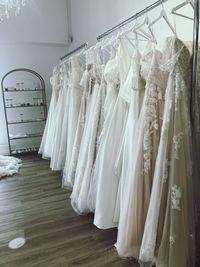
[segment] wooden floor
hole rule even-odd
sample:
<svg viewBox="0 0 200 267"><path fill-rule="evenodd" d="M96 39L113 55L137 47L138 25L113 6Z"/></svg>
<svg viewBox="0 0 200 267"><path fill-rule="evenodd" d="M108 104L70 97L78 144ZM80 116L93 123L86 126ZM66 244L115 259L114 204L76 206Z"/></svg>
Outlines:
<svg viewBox="0 0 200 267"><path fill-rule="evenodd" d="M48 267L55 266L107 266L116 267L137 266L135 262L130 260L123 260L119 258L116 251L113 246L116 240L116 229L106 230L99 230L93 224L93 216L79 216L72 210L69 199L70 193L61 188L61 176L60 172L52 172L49 167L49 161L41 159L37 154L22 156L23 164L19 174L0 180L0 267L16 266L21 267L25 266L29 267L34 266ZM26 244L21 248L14 250L8 248L8 242L17 237L26 237Z"/></svg>

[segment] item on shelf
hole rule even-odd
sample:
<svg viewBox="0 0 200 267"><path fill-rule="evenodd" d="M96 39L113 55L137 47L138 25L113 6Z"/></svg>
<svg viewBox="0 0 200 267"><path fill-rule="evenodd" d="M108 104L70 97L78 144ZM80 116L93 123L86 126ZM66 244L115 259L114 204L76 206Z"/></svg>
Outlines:
<svg viewBox="0 0 200 267"><path fill-rule="evenodd" d="M30 106L30 103L27 103L27 106Z"/></svg>
<svg viewBox="0 0 200 267"><path fill-rule="evenodd" d="M5 88L5 91L8 91L8 88Z"/></svg>
<svg viewBox="0 0 200 267"><path fill-rule="evenodd" d="M16 90L20 90L20 83L16 83Z"/></svg>
<svg viewBox="0 0 200 267"><path fill-rule="evenodd" d="M21 122L23 121L23 113L20 114Z"/></svg>
<svg viewBox="0 0 200 267"><path fill-rule="evenodd" d="M13 99L10 99L10 107L13 107Z"/></svg>
<svg viewBox="0 0 200 267"><path fill-rule="evenodd" d="M20 90L24 90L24 82L21 82L20 85Z"/></svg>

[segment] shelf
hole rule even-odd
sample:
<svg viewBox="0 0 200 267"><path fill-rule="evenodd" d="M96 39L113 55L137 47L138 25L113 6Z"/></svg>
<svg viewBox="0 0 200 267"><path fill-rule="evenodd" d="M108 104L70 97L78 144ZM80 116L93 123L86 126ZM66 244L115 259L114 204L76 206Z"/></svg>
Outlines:
<svg viewBox="0 0 200 267"><path fill-rule="evenodd" d="M29 148L19 149L13 150L15 149L11 150L11 154L14 154L12 155L17 154L32 152L37 152L39 149L39 147L32 147L34 148Z"/></svg>
<svg viewBox="0 0 200 267"><path fill-rule="evenodd" d="M42 78L40 74L30 69L22 68L18 68L10 71L5 74L2 79L1 84L5 116L9 149L10 154L14 154L37 151L39 149L38 145L41 141L43 133L43 129L46 121L47 109L44 78ZM15 73L15 74L20 73L20 76L9 76ZM11 83L5 83L8 76ZM24 130L16 131L19 127ZM34 141L37 145L30 144ZM22 79L20 83L19 79ZM29 110L24 108L30 108ZM21 73L23 74L21 77Z"/></svg>
<svg viewBox="0 0 200 267"><path fill-rule="evenodd" d="M42 107L47 105L45 104L41 105L36 105L22 106L17 106L9 107L5 107L6 109L17 108L24 108L37 107Z"/></svg>
<svg viewBox="0 0 200 267"><path fill-rule="evenodd" d="M38 134L36 135L32 135L19 137L9 138L9 140L13 140L24 139L28 138L41 137L42 135L43 134Z"/></svg>
<svg viewBox="0 0 200 267"><path fill-rule="evenodd" d="M42 122L46 120L44 119L40 119L42 120L32 120L22 121L8 122L9 125L16 124L29 123L38 122Z"/></svg>
<svg viewBox="0 0 200 267"><path fill-rule="evenodd" d="M4 93L11 92L32 92L43 91L43 89L38 89L36 90L32 89L30 90L11 90L5 91L4 89Z"/></svg>

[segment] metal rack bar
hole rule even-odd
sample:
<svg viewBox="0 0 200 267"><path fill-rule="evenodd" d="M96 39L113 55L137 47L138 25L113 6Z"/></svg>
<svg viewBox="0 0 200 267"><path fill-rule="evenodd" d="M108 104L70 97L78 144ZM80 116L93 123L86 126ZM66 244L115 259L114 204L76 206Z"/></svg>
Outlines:
<svg viewBox="0 0 200 267"><path fill-rule="evenodd" d="M47 105L45 104L41 105L36 105L22 106L16 106L10 107L6 107L6 109L17 108L24 108L37 107L42 107Z"/></svg>
<svg viewBox="0 0 200 267"><path fill-rule="evenodd" d="M159 0L154 3L150 5L144 9L132 16L115 26L105 32L97 37L97 39L98 41L108 35L122 27L139 17L145 14L156 7L165 2L169 0Z"/></svg>
<svg viewBox="0 0 200 267"><path fill-rule="evenodd" d="M44 119L40 119L42 120L37 120L23 121L9 122L8 121L8 125L12 125L17 124L28 123L39 122L43 122L46 120Z"/></svg>
<svg viewBox="0 0 200 267"><path fill-rule="evenodd" d="M14 140L23 139L29 138L40 137L43 135L41 134L36 134L38 135L24 136L19 137L9 138L10 141Z"/></svg>
<svg viewBox="0 0 200 267"><path fill-rule="evenodd" d="M88 46L88 44L86 41L85 43L81 45L67 54L59 59L62 61L64 59L65 59L78 51Z"/></svg>
<svg viewBox="0 0 200 267"><path fill-rule="evenodd" d="M8 91L4 90L4 94L5 93L9 92L7 93L12 92L28 92L32 91L37 92L37 91L41 91L44 89L40 89L34 90L35 89L32 89L28 90L6 90Z"/></svg>
<svg viewBox="0 0 200 267"><path fill-rule="evenodd" d="M192 80L191 97L190 108L192 125L194 126L195 107L195 96L197 92L198 72L198 55L199 37L199 0L194 0L194 15L193 34L193 52L192 71Z"/></svg>

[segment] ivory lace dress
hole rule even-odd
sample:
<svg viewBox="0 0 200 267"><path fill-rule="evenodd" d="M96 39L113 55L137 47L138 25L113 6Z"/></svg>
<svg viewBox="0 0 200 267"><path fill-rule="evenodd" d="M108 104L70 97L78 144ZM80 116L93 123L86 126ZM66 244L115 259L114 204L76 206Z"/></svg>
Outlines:
<svg viewBox="0 0 200 267"><path fill-rule="evenodd" d="M89 94L90 102L87 109L85 125L81 142L76 172L75 176L75 180L71 197L71 204L75 211L80 214L91 212L90 208L90 204L88 202L88 196L93 165L94 163L97 150L98 131L102 124L101 119L102 119L101 112L103 108L104 104L106 87L105 81L103 75L104 65L94 65L90 70L90 76L92 80L91 82L93 85Z"/></svg>
<svg viewBox="0 0 200 267"><path fill-rule="evenodd" d="M60 83L61 89L60 87L59 97L55 112L56 114L56 119L54 123L54 132L52 146L52 153L50 167L54 170L62 170L63 167L64 169L64 160L66 156L66 149L67 131L69 103L70 94L71 92L71 88L70 79L71 79L67 64L64 63L61 67L60 74Z"/></svg>
<svg viewBox="0 0 200 267"><path fill-rule="evenodd" d="M42 157L45 158L50 158L51 156L51 151L53 139L53 134L52 136L53 131L53 127L55 120L54 121L55 115L55 109L58 99L60 85L59 87L60 80L59 82L59 68L60 67L56 66L53 71L53 74L50 80L50 82L52 86L52 94L49 108L48 115L42 139L39 150L39 154L42 154Z"/></svg>
<svg viewBox="0 0 200 267"><path fill-rule="evenodd" d="M165 97L165 102L162 128L156 163L155 167L153 184L150 201L139 258L142 263L149 263L150 267L154 262L157 267L194 267L194 245L195 241L194 226L194 201L192 171L191 150L192 146L191 139L190 104L190 79L191 75L190 60L190 55L188 50L182 42L174 37L166 39L166 45L164 51L164 56L163 69L168 70L169 74Z"/></svg>
<svg viewBox="0 0 200 267"><path fill-rule="evenodd" d="M104 78L106 82L106 94L105 101L104 105L102 109L103 115L102 113L103 119L103 127L101 132L97 141L98 145L101 146L101 141L109 125L110 119L112 115L113 111L117 98L119 90L119 75L118 64L116 55L113 54L111 58L107 63L104 70ZM96 202L97 188L97 182L96 175L94 175L94 169L98 170L98 168L97 164L99 164L98 157L96 157L96 158L93 169L92 174L88 196L88 207L89 205L91 211L95 211ZM95 154L99 155L99 152Z"/></svg>
<svg viewBox="0 0 200 267"><path fill-rule="evenodd" d="M143 235L145 221L148 209L151 192L152 183L160 136L161 132L164 101L164 97L167 81L167 77L166 72L161 71L159 68L163 54L153 48L143 54L140 63L140 76L142 80L146 82L144 99L137 123L135 125L133 119L129 120L129 125L127 122L127 130L125 138L124 155L124 162L122 168L122 177L121 175L122 186L120 206L120 218L118 228L118 234L116 246L119 255L123 257L133 257L137 259L139 258L139 253ZM130 112L129 115L133 118L133 115L137 115L136 109L138 101L132 103L131 110L135 109L134 113ZM143 87L139 87L141 91Z"/></svg>
<svg viewBox="0 0 200 267"><path fill-rule="evenodd" d="M67 148L65 162L62 181L63 187L65 187L68 185L68 181L69 167L70 166L72 153L74 142L77 126L80 109L81 104L82 92L82 88L80 84L80 81L82 77L83 73L82 67L80 65L77 57L73 56L71 59L71 91L69 103L69 114L67 130L67 138L66 140L67 144Z"/></svg>
<svg viewBox="0 0 200 267"><path fill-rule="evenodd" d="M80 147L83 133L85 125L86 115L87 109L89 105L90 99L91 101L90 94L93 85L92 82L91 74L90 70L92 69L93 65L96 65L98 60L97 55L97 53L96 49L92 48L86 52L86 70L85 70L81 79L80 84L82 88L82 93L81 104L78 119L75 137L72 151L71 155L71 159L68 168L68 173L65 178L64 181L63 185L69 189L72 190L73 188L75 176L77 165L79 154Z"/></svg>

